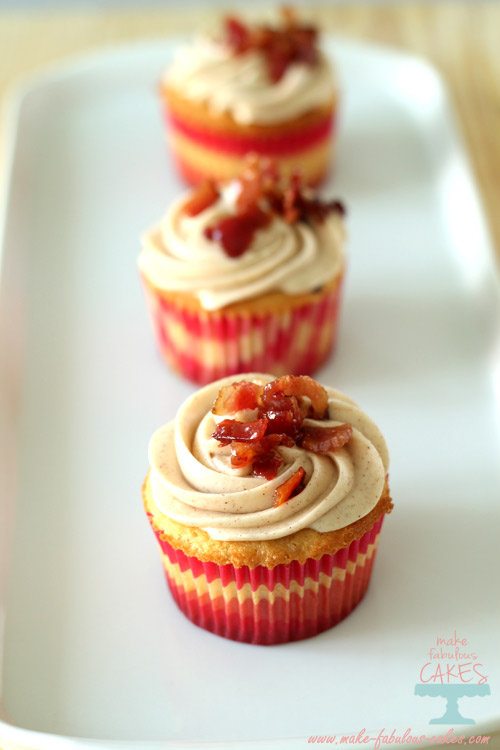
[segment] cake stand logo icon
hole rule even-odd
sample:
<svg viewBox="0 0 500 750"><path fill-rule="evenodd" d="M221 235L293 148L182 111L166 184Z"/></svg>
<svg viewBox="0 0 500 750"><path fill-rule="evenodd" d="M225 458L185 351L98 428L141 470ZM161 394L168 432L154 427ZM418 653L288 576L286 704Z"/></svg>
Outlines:
<svg viewBox="0 0 500 750"><path fill-rule="evenodd" d="M429 724L474 725L475 720L462 716L459 710L458 700L462 697L482 697L491 693L485 672L484 665L479 662L477 654L470 649L468 638L458 637L456 629L452 637L437 637L435 644L428 652L427 660L420 671L420 683L415 684L415 696L439 697L447 699L446 709L444 715L430 720Z"/></svg>

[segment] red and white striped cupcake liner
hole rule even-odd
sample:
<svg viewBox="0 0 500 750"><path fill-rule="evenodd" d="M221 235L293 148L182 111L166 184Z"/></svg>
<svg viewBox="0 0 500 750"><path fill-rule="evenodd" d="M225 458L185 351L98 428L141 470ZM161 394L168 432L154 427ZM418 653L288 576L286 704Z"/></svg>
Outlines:
<svg viewBox="0 0 500 750"><path fill-rule="evenodd" d="M267 372L277 375L288 374L311 375L323 364L330 354L336 339L341 292L341 279L337 284L303 304L283 310L244 313L224 308L216 311L192 310L178 302L175 297L161 294L144 281L144 288L152 322L160 352L174 370L198 384L205 384L226 376L243 372Z"/></svg>
<svg viewBox="0 0 500 750"><path fill-rule="evenodd" d="M182 612L196 625L223 637L242 642L265 645L277 644L309 638L333 627L350 614L363 598L368 588L383 520L383 517L359 539L332 555L325 555L318 560L309 559L303 564L296 562L286 565L281 564L271 569L261 566L253 568L203 562L174 548L156 531L167 581L175 601Z"/></svg>
<svg viewBox="0 0 500 750"><path fill-rule="evenodd" d="M165 103L164 116L176 164L184 180L189 184L196 185L206 178L225 179L238 175L243 167L247 154L253 153L259 156L272 158L285 176L298 168L309 185L318 185L326 176L330 167L333 140L336 129L336 117L334 112L330 112L320 120L306 127L271 134L241 133L211 129L208 124L201 125L185 119L170 110L169 105Z"/></svg>

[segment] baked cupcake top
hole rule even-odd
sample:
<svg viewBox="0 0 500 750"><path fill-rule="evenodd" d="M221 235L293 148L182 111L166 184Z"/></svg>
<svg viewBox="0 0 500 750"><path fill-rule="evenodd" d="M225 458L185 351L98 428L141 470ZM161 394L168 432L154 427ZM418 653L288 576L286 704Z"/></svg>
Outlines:
<svg viewBox="0 0 500 750"><path fill-rule="evenodd" d="M281 24L275 26L261 25L247 25L235 17L226 18L221 35L197 37L189 46L181 49L164 78L163 85L177 91L187 100L204 104L215 113L229 112L235 121L243 125L252 124L270 125L294 119L316 108L331 104L335 96L335 84L331 66L319 48L317 28L299 22L290 10L284 10Z"/></svg>
<svg viewBox="0 0 500 750"><path fill-rule="evenodd" d="M251 541L281 539L303 529L327 532L343 528L366 516L377 504L383 492L389 464L387 447L379 428L351 399L333 388L324 388L307 376L284 376L277 379L265 374L248 374L217 381L196 392L181 406L174 421L159 429L149 443L150 483L156 507L168 517L184 525L203 529L212 539L228 541Z"/></svg>
<svg viewBox="0 0 500 750"><path fill-rule="evenodd" d="M240 178L221 185L208 181L192 193L185 195L172 205L161 222L144 236L139 261L139 268L144 277L157 289L188 294L197 298L205 310L216 310L234 303L277 292L294 295L315 292L339 276L344 267L343 248L345 238L344 209L340 201L322 202L311 189L301 187L299 178L295 175L285 184L281 182L272 163L250 160Z"/></svg>

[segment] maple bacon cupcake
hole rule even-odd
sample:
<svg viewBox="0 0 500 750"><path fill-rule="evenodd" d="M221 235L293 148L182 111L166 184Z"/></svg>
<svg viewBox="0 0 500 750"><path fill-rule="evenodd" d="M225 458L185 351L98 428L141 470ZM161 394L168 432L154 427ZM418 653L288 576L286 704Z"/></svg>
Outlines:
<svg viewBox="0 0 500 750"><path fill-rule="evenodd" d="M266 645L308 638L330 628L348 616L362 599L368 588L384 516L393 510L388 487L388 451L379 427L349 398L333 388L324 388L309 377L284 376L275 380L269 375L247 374L235 380L230 377L200 389L181 406L174 421L159 429L151 439L149 451L150 470L143 486L143 504L159 545L167 581L177 605L192 622L221 636L240 641Z"/></svg>
<svg viewBox="0 0 500 750"><path fill-rule="evenodd" d="M344 272L344 209L338 201L322 201L295 177L282 183L272 164L250 162L240 178L223 184L206 182L193 193L179 199L168 211L164 219L144 236L139 261L139 268L160 352L175 371L202 385L235 372L266 371L275 374L312 374L324 363L331 351L336 337L342 280Z"/></svg>
<svg viewBox="0 0 500 750"><path fill-rule="evenodd" d="M191 184L197 184L205 179L227 179L240 173L244 157L250 152L276 159L283 174L289 174L298 167L307 183L317 185L326 175L331 162L337 105L337 89L330 63L318 47L318 32L314 27L299 23L289 10L284 12L282 23L274 27L263 25L246 25L235 17L227 18L219 37L200 37L181 50L162 80L160 91L173 154L181 174Z"/></svg>

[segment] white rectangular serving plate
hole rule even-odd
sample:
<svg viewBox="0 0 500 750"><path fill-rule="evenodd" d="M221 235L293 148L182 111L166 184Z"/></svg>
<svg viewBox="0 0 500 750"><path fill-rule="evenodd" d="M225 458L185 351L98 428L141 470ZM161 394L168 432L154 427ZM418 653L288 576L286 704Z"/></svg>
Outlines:
<svg viewBox="0 0 500 750"><path fill-rule="evenodd" d="M155 348L136 269L140 233L158 219L182 189L167 154L155 87L171 57L175 41L161 40L105 51L49 72L18 89L8 110L2 282L0 302L2 493L0 497L0 654L1 658L0 746L7 748L305 748L311 736L352 734L376 737L383 728L425 736L422 747L450 727L428 723L444 713L445 700L413 695L437 638L464 637L488 679L491 695L460 700L460 711L476 725L454 727L457 734L487 734L500 727L499 578L500 484L500 292L492 251L471 171L440 78L425 62L406 55L335 38L327 44L337 64L342 91L338 162L324 193L343 198L348 208L348 270L340 336L336 354L317 378L352 395L378 423L389 442L394 513L386 519L370 589L364 601L342 624L314 639L276 647L257 647L227 641L195 627L177 610L167 590L154 539L141 506L140 488L148 467L147 446L152 431L170 419L194 387L166 369Z"/></svg>

